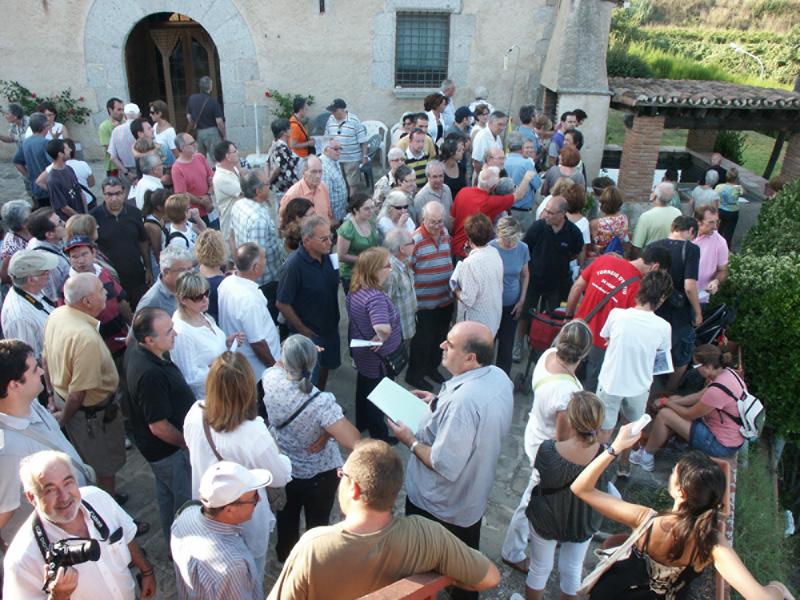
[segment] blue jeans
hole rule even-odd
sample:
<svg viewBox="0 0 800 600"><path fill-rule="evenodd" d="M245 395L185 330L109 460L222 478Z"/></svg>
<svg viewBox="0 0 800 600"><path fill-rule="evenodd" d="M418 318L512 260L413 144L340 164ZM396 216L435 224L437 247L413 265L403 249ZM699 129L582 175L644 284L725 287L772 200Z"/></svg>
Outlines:
<svg viewBox="0 0 800 600"><path fill-rule="evenodd" d="M149 463L155 475L157 498L162 528L166 540L169 545L171 527L176 513L184 503L191 499L191 470L189 453L187 449L180 449L173 454L161 460Z"/></svg>
<svg viewBox="0 0 800 600"><path fill-rule="evenodd" d="M715 436L702 419L696 419L691 423L690 436L690 445L694 448L701 450L710 456L719 458L735 454L741 446L733 448L725 446L718 442Z"/></svg>

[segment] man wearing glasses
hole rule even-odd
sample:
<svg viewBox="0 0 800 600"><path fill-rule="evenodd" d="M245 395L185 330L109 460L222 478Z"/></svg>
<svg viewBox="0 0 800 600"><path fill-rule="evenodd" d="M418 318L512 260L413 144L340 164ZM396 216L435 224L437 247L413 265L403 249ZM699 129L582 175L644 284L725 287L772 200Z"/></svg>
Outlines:
<svg viewBox="0 0 800 600"><path fill-rule="evenodd" d="M361 176L359 167L363 164L368 164L369 160L367 152L367 138L365 130L358 118L347 110L347 105L344 100L337 98L325 109L331 113L325 128L325 135L340 140L342 147L340 160L351 195L357 190Z"/></svg>
<svg viewBox="0 0 800 600"><path fill-rule="evenodd" d="M301 173L301 180L291 186L280 201L279 214L280 216L290 200L297 197L305 198L311 201L314 205L316 215L327 217L332 227L338 226L338 222L334 216L331 206L330 194L327 186L323 180L323 168L321 160L316 155L310 155L302 160Z"/></svg>
<svg viewBox="0 0 800 600"><path fill-rule="evenodd" d="M179 600L188 600L198 598L228 598L240 600L263 600L262 582L255 577L256 571L253 557L245 544L240 525L250 520L260 499L258 491L272 483L272 474L266 469L249 469L231 462L222 461L211 466L203 475L199 488L200 502L186 507L179 513L173 526L171 546Z"/></svg>
<svg viewBox="0 0 800 600"><path fill-rule="evenodd" d="M120 283L127 294L131 307L135 308L153 281L150 251L147 234L144 228L141 212L135 206L125 203L126 193L122 181L115 177L108 177L101 184L104 202L90 212L98 224L96 245L115 266L120 278Z"/></svg>
<svg viewBox="0 0 800 600"><path fill-rule="evenodd" d="M343 173L340 157L343 149L341 142L335 138L327 138L323 144L323 153L321 159L323 169L322 180L328 188L331 207L335 219L342 223L347 215L347 202L349 195L349 187Z"/></svg>
<svg viewBox="0 0 800 600"><path fill-rule="evenodd" d="M698 236L692 241L701 249L697 287L701 305L706 304L711 296L718 292L720 284L728 277L728 257L729 251L726 240L718 233L719 219L719 211L713 204L700 204L697 208L694 215L698 222Z"/></svg>

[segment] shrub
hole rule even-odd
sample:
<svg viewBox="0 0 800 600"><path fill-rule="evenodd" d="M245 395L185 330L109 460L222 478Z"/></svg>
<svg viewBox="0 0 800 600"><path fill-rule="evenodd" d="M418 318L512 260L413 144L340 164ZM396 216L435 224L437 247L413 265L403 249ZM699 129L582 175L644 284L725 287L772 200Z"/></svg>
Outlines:
<svg viewBox="0 0 800 600"><path fill-rule="evenodd" d="M71 87L53 96L42 96L32 92L16 81L10 81L0 80L0 95L9 101L19 103L22 107L24 112L29 115L33 113L42 102L50 102L54 104L57 110L59 122L71 121L81 124L87 122L91 111L85 106L83 97L76 99L72 97Z"/></svg>
<svg viewBox="0 0 800 600"><path fill-rule="evenodd" d="M751 249L745 249L738 255L732 255L729 265L729 276L714 299L715 304L723 301L737 306L737 317L727 333L730 338L741 344L747 382L751 392L762 400L767 410L767 424L778 431L779 435L788 439L800 439L800 413L797 409L797 399L800 394L800 332L800 254L793 251L778 256L757 253Z"/></svg>
<svg viewBox="0 0 800 600"><path fill-rule="evenodd" d="M743 242L743 249L762 255L782 256L790 252L794 252L800 255L800 180L795 180L785 186L783 190L773 199L764 201L756 224L745 235Z"/></svg>
<svg viewBox="0 0 800 600"><path fill-rule="evenodd" d="M607 71L609 77L627 77L650 78L654 76L652 70L645 60L634 54L629 53L626 47L622 46L617 46L610 49L607 54Z"/></svg>
<svg viewBox="0 0 800 600"><path fill-rule="evenodd" d="M270 110L273 115L278 118L291 118L293 115L292 105L295 98L303 98L307 101L307 105L310 106L314 103L314 96L305 96L301 94L288 94L284 95L276 90L271 89L264 93L266 97L273 99L278 103L278 107Z"/></svg>
<svg viewBox="0 0 800 600"><path fill-rule="evenodd" d="M714 151L720 153L726 158L739 165L743 164L748 144L747 135L741 131L719 130L717 134Z"/></svg>

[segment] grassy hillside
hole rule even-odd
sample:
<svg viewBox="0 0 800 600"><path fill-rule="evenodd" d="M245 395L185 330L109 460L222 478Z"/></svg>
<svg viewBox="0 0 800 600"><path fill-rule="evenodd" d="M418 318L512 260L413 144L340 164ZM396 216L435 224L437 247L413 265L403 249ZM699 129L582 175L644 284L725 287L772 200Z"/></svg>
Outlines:
<svg viewBox="0 0 800 600"><path fill-rule="evenodd" d="M695 27L714 29L737 29L743 31L769 31L777 33L788 33L793 27L800 26L800 0L648 0L646 10L646 21L653 25L664 26Z"/></svg>

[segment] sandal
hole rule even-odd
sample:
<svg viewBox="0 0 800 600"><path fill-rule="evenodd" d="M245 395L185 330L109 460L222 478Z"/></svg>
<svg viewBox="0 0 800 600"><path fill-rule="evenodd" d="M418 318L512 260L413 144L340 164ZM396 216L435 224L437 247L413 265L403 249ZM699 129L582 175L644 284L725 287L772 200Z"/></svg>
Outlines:
<svg viewBox="0 0 800 600"><path fill-rule="evenodd" d="M630 464L619 464L618 468L617 477L628 478L630 475Z"/></svg>
<svg viewBox="0 0 800 600"><path fill-rule="evenodd" d="M148 523L141 521L134 520L135 525L137 526L135 537L138 537L145 534L149 532L150 526Z"/></svg>
<svg viewBox="0 0 800 600"><path fill-rule="evenodd" d="M526 557L522 560L517 562L509 561L503 557L502 560L503 562L512 568L522 573L527 574L529 569L530 560L529 557Z"/></svg>

